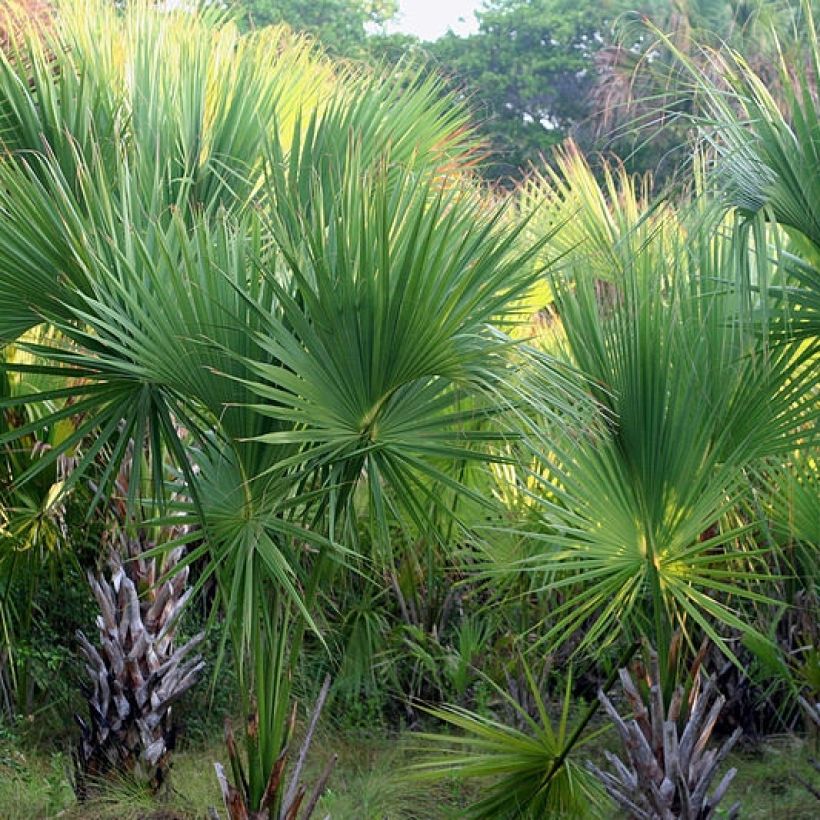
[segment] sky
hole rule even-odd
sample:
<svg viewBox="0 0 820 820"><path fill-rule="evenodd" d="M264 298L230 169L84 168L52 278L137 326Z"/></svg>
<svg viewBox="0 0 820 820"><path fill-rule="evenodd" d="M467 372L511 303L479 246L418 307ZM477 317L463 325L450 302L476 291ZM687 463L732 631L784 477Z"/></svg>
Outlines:
<svg viewBox="0 0 820 820"><path fill-rule="evenodd" d="M483 5L482 0L399 0L400 11L398 20L389 26L388 30L414 34L424 40L436 39L450 28L458 34L463 35L476 31L476 21L472 13Z"/></svg>

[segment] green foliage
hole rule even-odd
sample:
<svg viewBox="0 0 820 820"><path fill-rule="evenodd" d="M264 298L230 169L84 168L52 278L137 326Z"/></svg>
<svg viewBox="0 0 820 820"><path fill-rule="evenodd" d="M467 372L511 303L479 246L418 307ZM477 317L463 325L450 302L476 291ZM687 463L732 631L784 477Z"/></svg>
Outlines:
<svg viewBox="0 0 820 820"><path fill-rule="evenodd" d="M478 32L465 38L449 33L431 44L421 43L411 35L384 33L383 25L395 16L395 3L365 3L360 0L328 0L308 4L282 0L246 0L242 5L257 25L283 22L316 37L331 54L399 66L408 55L432 60L473 108L489 153L482 173L490 180L519 179L570 134L587 151L617 151L631 171L653 171L658 186L688 166L689 136L687 115L698 107L684 64L692 59L713 78L721 76L706 49L727 45L740 52L780 101L790 85L778 74L778 61L799 65L802 46L811 41L813 0L653 0L568 3L563 0L493 0L477 11Z"/></svg>
<svg viewBox="0 0 820 820"><path fill-rule="evenodd" d="M262 805L271 773L297 731L291 719L295 693L306 703L327 671L337 674L335 710L353 724L415 720L415 701L450 702L430 714L467 734L437 739L442 754L418 772L493 781L474 802L477 817L504 811L579 815L596 788L568 755L580 737L569 730L573 694L597 688L617 649L645 632L664 650L678 629L690 654L706 634L730 655L741 632L768 678L798 679L805 694L816 677L816 655L784 661L778 631L759 628L776 599L814 594L816 540L816 217L816 111L808 77L776 105L757 74L733 57L726 75L735 97L698 75L711 115L711 152L689 201L654 202L649 179L634 180L616 163L596 171L569 145L511 196L491 195L474 178L478 140L459 98L423 67L388 74L333 64L309 42L282 27L244 33L220 11L62 0L54 27L29 31L0 57L0 336L6 348L0 404L0 579L4 643L43 680L63 663L64 646L43 643L62 604L43 596L47 568L63 579L92 562L94 510L113 493L136 525L153 508L156 527L184 525L196 586L214 595L213 668L237 689L215 705L251 716L233 777L253 809ZM483 11L478 35L436 45L458 84L479 86L496 118L505 174L587 117L588 68L616 8L498 1ZM575 654L586 674L566 681L558 721L551 718L539 677L515 659L523 640L558 663ZM386 6L355 6L357 23L322 31L336 5L298 8L321 16L293 21L347 54L360 47L365 15L386 14ZM124 463L132 465L128 490L114 484ZM726 198L716 204L707 192L719 181Z"/></svg>
<svg viewBox="0 0 820 820"><path fill-rule="evenodd" d="M721 629L746 630L742 602L762 601L773 578L766 564L766 546L749 536L755 526L766 524L762 512L738 517L738 506L749 491L749 473L769 457L785 459L793 446L812 447L817 408L811 351L794 344L763 354L752 327L737 320L742 304L731 284L720 284L738 258L738 248L706 206L693 209L683 222L671 211L647 208L627 179L608 178L608 195L598 187L586 166L570 155L561 160L564 173L536 178L526 189L528 207L542 206L537 218L547 225L568 221L556 235L561 271L550 279L560 326L553 341L588 377L588 388L600 405L599 417L566 441L545 424L535 451L534 494L542 522L530 556L511 568L543 579L544 591L567 590L567 598L551 610L545 641L563 643L583 629L582 648L600 648L624 633L653 635L659 646L668 646L673 628L702 630L726 649Z"/></svg>
<svg viewBox="0 0 820 820"><path fill-rule="evenodd" d="M772 331L777 334L797 335L817 342L820 326L820 223L815 205L820 191L816 170L820 162L820 123L817 81L820 70L820 52L811 4L804 2L806 41L792 54L775 39L780 54L771 71L765 73L738 53L718 54L714 59L722 71L719 82L690 61L686 63L702 101L703 115L695 119L716 160L715 182L725 197L727 206L736 208L742 216L741 232L751 231L761 218L778 224L785 231L784 253L779 254L779 282L741 270L747 288L752 286L773 299ZM764 299L758 318L768 319L770 305ZM771 73L780 80L777 90L770 90L768 78ZM758 254L770 253L764 242L758 241Z"/></svg>
<svg viewBox="0 0 820 820"><path fill-rule="evenodd" d="M518 177L529 163L538 163L551 147L561 142L572 128L590 116L589 94L594 82L593 61L609 26L622 7L619 2L578 3L567 0L539 0L532 2L517 0L494 0L477 13L480 28L476 34L463 38L450 33L434 44L431 50L442 69L469 100L490 140L491 153L485 173L492 179Z"/></svg>
<svg viewBox="0 0 820 820"><path fill-rule="evenodd" d="M308 3L297 0L241 0L238 4L244 11L251 25L258 27L285 23L296 31L307 33L315 37L331 55L343 57L361 57L366 54L367 40L371 27L382 26L396 15L398 7L396 0L312 0Z"/></svg>
<svg viewBox="0 0 820 820"><path fill-rule="evenodd" d="M691 113L700 110L700 101L691 81L688 65L693 63L713 81L722 82L721 59L713 60L716 51L737 49L758 70L775 97L780 98L786 87L775 66L784 58L794 66L802 62L801 48L811 36L812 26L807 10L814 0L649 0L630 9L618 19L613 32L596 57L596 78L591 98L592 122L601 146L620 155L631 170L652 171L657 183L686 184L691 150Z"/></svg>
<svg viewBox="0 0 820 820"><path fill-rule="evenodd" d="M38 419L54 407L47 401L50 380L25 371L30 363L20 351L8 348L2 353L0 380L0 441L0 549L0 710L9 720L45 707L53 716L62 717L71 686L61 686L70 652L68 642L74 629L87 626L90 620L82 563L95 560L92 542L97 527L85 517L89 494L62 495L75 453L69 450L63 459L45 464L50 451L67 437L72 427L60 421L42 426ZM23 409L14 406L26 392L34 396L34 401ZM16 374L7 372L7 368L22 367L24 372ZM38 393L47 398L37 402Z"/></svg>
<svg viewBox="0 0 820 820"><path fill-rule="evenodd" d="M606 800L596 780L568 754L578 748L577 739L570 726L570 712L572 700L571 679L569 675L558 721L554 723L530 670L526 668L527 680L536 711L533 716L506 691L496 687L497 694L520 718L525 728L518 729L489 716L480 715L458 706L447 706L427 709L430 715L459 730L463 735L421 734L429 743L427 758L411 767L412 777L417 780L436 779L446 776L462 779L481 778L490 780L480 798L470 806L466 816L480 818L594 817L606 808Z"/></svg>

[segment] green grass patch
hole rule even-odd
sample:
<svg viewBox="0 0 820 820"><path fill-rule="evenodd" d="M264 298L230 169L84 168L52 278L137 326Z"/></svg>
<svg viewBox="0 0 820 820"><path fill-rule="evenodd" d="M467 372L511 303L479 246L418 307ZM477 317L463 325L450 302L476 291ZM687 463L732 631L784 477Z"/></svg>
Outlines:
<svg viewBox="0 0 820 820"><path fill-rule="evenodd" d="M32 820L36 818L61 818L69 820L188 820L205 818L209 807L221 805L212 762L225 759L224 749L218 744L182 751L175 754L170 791L160 800L127 780L108 784L95 799L81 805L76 803L69 780L69 758L63 753L26 752L13 744L0 745L0 816L5 820ZM398 820L405 819L446 820L459 817L471 794L456 782L421 786L405 779L402 771L411 758L412 735L408 733L395 738L329 735L319 738L308 780L318 774L324 764L324 756L337 752L339 763L315 816L330 816L335 820ZM818 814L819 803L800 781L805 781L820 789L820 777L810 764L814 753L807 742L790 736L769 739L756 749L735 753L728 764L739 769L725 806L741 799L743 819L813 820Z"/></svg>

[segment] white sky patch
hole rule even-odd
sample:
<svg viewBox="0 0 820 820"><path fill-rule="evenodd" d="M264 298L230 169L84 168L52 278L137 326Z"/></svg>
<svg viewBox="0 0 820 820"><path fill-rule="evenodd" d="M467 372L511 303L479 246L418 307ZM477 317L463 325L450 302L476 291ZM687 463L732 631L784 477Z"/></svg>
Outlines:
<svg viewBox="0 0 820 820"><path fill-rule="evenodd" d="M434 40L446 33L449 28L461 36L476 32L477 22L473 13L483 5L482 0L399 0L399 15L396 22L388 25L388 31L413 34L424 40Z"/></svg>

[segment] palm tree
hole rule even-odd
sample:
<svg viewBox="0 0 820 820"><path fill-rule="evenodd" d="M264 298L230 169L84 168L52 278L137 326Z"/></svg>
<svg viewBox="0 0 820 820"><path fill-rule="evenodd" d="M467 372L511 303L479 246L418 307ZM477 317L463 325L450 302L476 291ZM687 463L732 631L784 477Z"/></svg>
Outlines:
<svg viewBox="0 0 820 820"><path fill-rule="evenodd" d="M820 57L813 3L802 5L808 22L796 56L777 40L779 54L773 68L778 80L772 89L768 74L738 53L722 51L711 56L719 79L689 61L685 64L702 103L702 113L693 119L715 168L711 179L725 209L734 215L735 244L752 247L753 252L742 256L736 275L738 287L744 298L744 315L760 334L760 345L776 350L799 344L805 365L799 376L812 386L816 420L818 401L817 363L820 352L820 226L816 207L820 161L820 127L817 80L820 75ZM772 519L772 539L785 546L783 560L790 568L791 579L785 584L784 597L798 612L807 611L809 624L817 619L816 556L818 528L816 466L816 440L807 424L805 444L766 467L761 482ZM806 672L817 649L814 628L786 628L778 617L772 630L778 641L781 656L777 661L784 705L817 701L817 686Z"/></svg>
<svg viewBox="0 0 820 820"><path fill-rule="evenodd" d="M172 720L172 705L196 684L205 662L193 652L205 637L202 632L178 647L175 642L177 624L192 590L186 591L188 567L162 583L162 576L172 571L183 556L182 546L166 554L162 563L145 555L154 545L144 539L147 534L132 538L114 530L111 560L111 579L88 576L99 609L99 649L80 632L77 637L90 680L87 692L89 720L76 716L82 732L75 753L75 790L81 801L108 776L131 775L157 792L167 783L170 753L175 744L175 727Z"/></svg>
<svg viewBox="0 0 820 820"><path fill-rule="evenodd" d="M563 643L583 626L582 648L601 650L609 641L648 633L659 647L669 647L673 631L679 627L695 646L702 631L726 651L725 629L748 630L740 610L745 602L763 601L769 576L763 547L748 535L762 518L739 509L765 459L787 458L791 449L811 447L816 406L810 351L793 344L761 352L753 327L739 319L743 298L729 276L744 252L704 200L677 215L671 208L643 208L626 178L604 194L580 165L564 164L572 175L561 178L558 172L533 181L527 191L528 203L541 202L543 221L573 217L564 230L570 233L551 283L560 324L556 343L584 375L598 406L585 433L563 438L547 424L536 435L532 453L540 462L533 475L542 489L530 492L540 500L541 523L523 536L531 541L530 556L511 569L530 572L552 591L567 590L565 602L548 614L547 643ZM602 306L598 282L603 279L613 286L613 300Z"/></svg>
<svg viewBox="0 0 820 820"><path fill-rule="evenodd" d="M570 434L534 411L517 416L530 434L507 449L514 466L498 470L501 499L513 518L483 529L486 560L480 570L492 585L535 600L543 619L528 635L538 653L565 652L583 660L612 661L612 648L635 646L638 637L649 635L661 651L652 674L655 702L652 733L673 732L675 692L686 663L706 635L738 666L734 637L772 648L755 624L755 607L769 607L780 589L778 544L760 536L768 527L769 512L754 502L776 474L814 453L817 415L815 353L797 342L762 348L756 326L746 315L747 295L735 280L751 252L746 236L738 238L718 204L703 195L679 206L648 201L648 182L632 178L620 167L605 167L601 185L584 159L572 146L556 157L556 167L534 175L519 191L519 206L530 216L527 232L552 232L541 251L551 271L540 294L549 311L533 340L573 364L593 402L577 404ZM462 707L444 707L435 716L465 731L466 737L432 736L439 754L419 766L427 777L495 778L471 811L519 814L531 807L540 817L551 794L570 813L572 798L583 800L585 783L575 780L576 790L562 788L573 779L572 751L586 739L581 731L557 739L544 718L522 731ZM617 776L602 777L610 794L635 807L648 793L662 812L677 806L683 816L712 810L729 782L724 780L711 800L705 796L715 770L687 752L682 760L686 776L664 784L664 772L672 774L675 758L635 745L648 726L627 727L617 718L636 768L634 774L616 761ZM705 746L712 728L702 721L704 706L718 713L710 690L686 735L699 734ZM539 393L537 373L522 373L521 393ZM795 472L794 498L805 499L813 484ZM810 518L800 516L802 538L813 530ZM635 816L653 814L649 802Z"/></svg>
<svg viewBox="0 0 820 820"><path fill-rule="evenodd" d="M324 578L345 556L355 488L362 487L375 537L388 538L386 522L397 512L423 528L438 486L460 487L452 462L490 459L486 443L503 439L505 432L467 424L508 404L502 388L512 372L511 347L498 322L535 281L530 251L519 246L520 225L481 197L469 180L472 141L463 112L432 78L395 81L337 70L284 30L267 30L243 37L214 10L160 12L146 4L131 4L122 15L102 3L58 3L59 23L44 41L28 36L24 55L0 58L0 135L6 152L0 162L0 286L7 297L0 309L0 338L10 341L40 322L60 331L53 344L29 346L45 362L39 370L67 381L47 397L63 403L50 418L78 417L77 430L48 456L55 459L82 436L94 439L72 475L75 484L101 451L111 454L99 485L109 485L131 446L147 450L147 467L134 460L133 487L147 480L162 506L168 460L184 475L191 503L170 508L166 523L196 523L203 541L183 563L206 556L206 576L216 577L237 663L246 713L257 715L246 733L246 764L232 773L247 810L279 815L283 794L270 788L289 741L292 674L306 630L318 631L315 609Z"/></svg>
<svg viewBox="0 0 820 820"><path fill-rule="evenodd" d="M602 771L592 763L588 763L589 770L595 773L617 805L628 812L630 817L646 820L653 818L692 820L715 817L737 770L732 768L725 773L711 794L707 793L722 764L742 733L739 728L716 749L706 749L726 698L717 691L714 677L702 680L699 658L687 681L688 693L683 685L678 686L668 707L664 704L657 653L647 647L646 680L636 682L626 669L619 670L623 691L635 717L627 722L622 719L607 695L599 691L599 698L614 725L625 751L623 760L609 752L604 753L613 771ZM741 804L735 803L726 810L726 817L737 818Z"/></svg>

